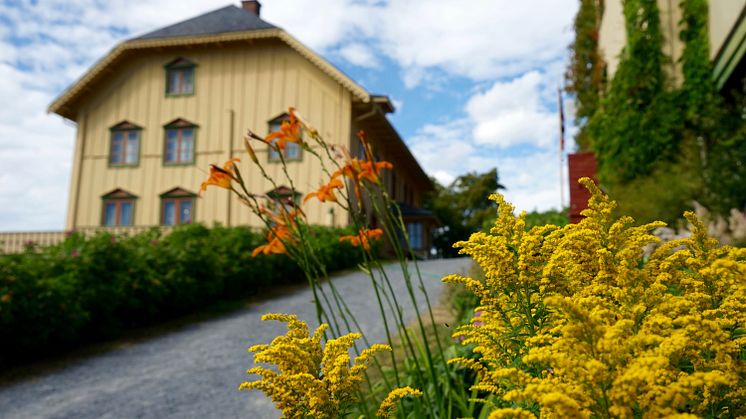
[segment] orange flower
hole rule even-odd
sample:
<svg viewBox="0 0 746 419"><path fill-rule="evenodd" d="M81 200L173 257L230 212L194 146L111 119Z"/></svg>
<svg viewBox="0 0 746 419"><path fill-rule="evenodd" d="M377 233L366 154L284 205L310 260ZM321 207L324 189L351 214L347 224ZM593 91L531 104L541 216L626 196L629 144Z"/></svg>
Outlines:
<svg viewBox="0 0 746 419"><path fill-rule="evenodd" d="M289 230L286 226L282 225L270 230L267 237L268 242L255 248L252 253L252 257L256 257L258 254L262 253L266 255L273 254L283 254L287 252L287 250L282 240L288 241L291 237L291 234Z"/></svg>
<svg viewBox="0 0 746 419"><path fill-rule="evenodd" d="M317 191L307 194L303 201L305 205L305 203L314 196L318 198L320 202L327 202L325 201L337 202L337 199L334 193L334 189L340 189L344 187L344 184L338 179L332 178L329 183L320 187Z"/></svg>
<svg viewBox="0 0 746 419"><path fill-rule="evenodd" d="M365 161L360 164L361 168L361 171L359 175L360 179L366 179L373 183L377 183L379 179L378 177L382 169L393 169L393 165L389 162L383 161L379 162Z"/></svg>
<svg viewBox="0 0 746 419"><path fill-rule="evenodd" d="M379 240L383 234L383 229L376 229L370 230L366 228L362 228L357 235L353 235L343 236L340 237L340 242L349 241L351 245L355 247L362 246L366 251L370 250L370 240Z"/></svg>
<svg viewBox="0 0 746 419"><path fill-rule="evenodd" d="M354 186L357 198L361 201L361 182L364 179L376 184L379 180L379 175L383 169L393 169L393 165L387 161L375 162L370 146L366 140L364 132L362 130L357 134L365 151L365 160L361 160L357 158L352 158L347 152L347 160L346 164L332 174L332 179L342 176L346 177L352 181Z"/></svg>
<svg viewBox="0 0 746 419"><path fill-rule="evenodd" d="M226 189L230 189L233 180L237 180L234 171L234 163L241 160L238 158L234 158L227 161L221 168L213 164L210 165L210 174L207 180L203 182L200 187L199 194L200 197L209 185L214 185Z"/></svg>
<svg viewBox="0 0 746 419"><path fill-rule="evenodd" d="M267 236L267 243L259 246L253 250L252 255L254 257L261 253L266 254L281 254L287 252L285 244L293 241L293 234L290 227L296 226L298 216L306 216L299 208L289 212L285 210L280 213L275 213L264 207L258 210L269 217L271 226Z"/></svg>
<svg viewBox="0 0 746 419"><path fill-rule="evenodd" d="M282 121L279 131L272 132L263 140L269 144L272 144L274 140L276 140L275 145L280 150L285 150L287 141L292 143L301 144L301 121L297 118L294 108L290 107L289 110L289 119Z"/></svg>

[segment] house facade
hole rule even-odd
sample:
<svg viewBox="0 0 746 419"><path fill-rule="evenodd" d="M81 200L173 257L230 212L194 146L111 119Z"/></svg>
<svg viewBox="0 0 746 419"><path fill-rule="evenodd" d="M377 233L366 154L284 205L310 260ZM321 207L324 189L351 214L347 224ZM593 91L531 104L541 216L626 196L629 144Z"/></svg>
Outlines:
<svg viewBox="0 0 746 419"><path fill-rule="evenodd" d="M743 59L746 52L746 0L708 0L709 49L714 71L713 77L718 88L725 91L741 87L742 80L746 74L746 63ZM622 50L626 43L626 34L623 10L623 0L599 0L603 6L603 14L599 30L599 48L606 65L607 74L610 80L616 72ZM661 32L664 38L663 52L671 59L669 63L669 73L676 84L682 82L680 60L684 45L679 38L681 15L679 0L657 0L657 5L660 12Z"/></svg>
<svg viewBox="0 0 746 419"><path fill-rule="evenodd" d="M232 157L242 157L240 167L250 189L260 193L277 193L246 157L242 140L248 128L262 136L278 127L291 105L318 129L327 142L358 151L357 131L365 130L380 159L392 162L395 168L383 174L383 182L394 200L413 210L407 228L420 239L414 245L426 254L434 218L422 212L423 194L434 187L385 115L395 110L387 96L373 95L280 28L261 20L258 1L243 1L241 7L228 6L120 43L50 105L49 110L78 124L66 225L66 230L82 230L96 227L163 226L194 222L209 224L261 226L260 222L225 190L213 187L206 192L208 199L197 199L196 193L210 163L221 164ZM290 146L284 156L299 193L313 192L325 179L321 165L301 149ZM309 223L331 226L348 225L348 213L312 200L304 207ZM255 150L272 178L283 179L279 156L267 146Z"/></svg>

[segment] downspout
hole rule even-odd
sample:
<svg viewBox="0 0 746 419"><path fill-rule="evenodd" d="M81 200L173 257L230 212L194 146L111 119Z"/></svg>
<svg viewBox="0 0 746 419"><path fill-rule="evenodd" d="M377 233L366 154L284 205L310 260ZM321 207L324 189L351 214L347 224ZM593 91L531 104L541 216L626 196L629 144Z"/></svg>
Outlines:
<svg viewBox="0 0 746 419"><path fill-rule="evenodd" d="M87 127L88 113L86 112L83 119L82 134L80 138L79 160L78 161L79 167L78 167L76 179L72 180L75 182L75 199L73 203L71 223L70 230L74 231L77 227L78 213L80 197L80 192L82 175L82 171L84 164L86 142L88 125ZM79 125L78 127L79 131L81 128Z"/></svg>
<svg viewBox="0 0 746 419"><path fill-rule="evenodd" d="M235 118L235 112L233 109L229 109L229 137L228 154L229 160L233 158L234 154L233 146ZM232 195L233 194L229 193L227 199L227 217L226 226L229 227L231 226L232 206Z"/></svg>

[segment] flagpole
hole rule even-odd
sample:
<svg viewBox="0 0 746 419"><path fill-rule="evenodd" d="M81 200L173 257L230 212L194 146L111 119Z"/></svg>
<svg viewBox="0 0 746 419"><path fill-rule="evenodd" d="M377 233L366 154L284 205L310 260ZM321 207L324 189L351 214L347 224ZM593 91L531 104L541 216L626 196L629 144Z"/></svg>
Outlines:
<svg viewBox="0 0 746 419"><path fill-rule="evenodd" d="M564 137L564 113L561 89L560 85L558 83L558 108L560 128L559 137L559 170L560 192L560 211L564 210L564 190L563 167Z"/></svg>

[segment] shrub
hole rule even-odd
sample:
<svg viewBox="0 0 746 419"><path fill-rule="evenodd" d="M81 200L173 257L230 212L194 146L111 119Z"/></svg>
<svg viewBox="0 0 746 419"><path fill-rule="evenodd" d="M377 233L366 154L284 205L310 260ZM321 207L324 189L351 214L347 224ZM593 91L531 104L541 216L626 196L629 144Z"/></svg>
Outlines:
<svg viewBox="0 0 746 419"><path fill-rule="evenodd" d="M0 348L0 365L5 366L75 346L84 342L114 337L125 329L146 325L201 309L218 300L255 295L273 286L307 281L302 272L286 255L261 255L251 258L251 251L264 240L264 236L245 227L217 227L210 229L200 225L185 225L164 236L156 229L131 237L100 233L88 239L75 233L58 245L43 249L29 249L22 254L0 255L0 338L4 343ZM332 269L345 269L359 263L361 257L356 248L337 240L342 229L311 227L310 239Z"/></svg>

